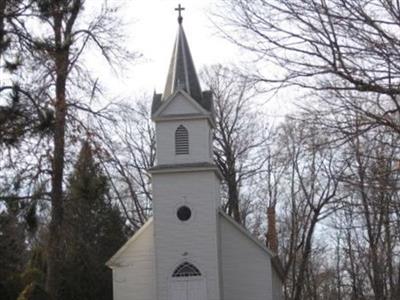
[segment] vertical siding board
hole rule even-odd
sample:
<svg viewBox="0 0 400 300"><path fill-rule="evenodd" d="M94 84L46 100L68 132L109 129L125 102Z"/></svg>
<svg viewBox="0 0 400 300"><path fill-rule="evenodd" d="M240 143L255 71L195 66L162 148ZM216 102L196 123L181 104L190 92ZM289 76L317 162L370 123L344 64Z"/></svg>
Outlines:
<svg viewBox="0 0 400 300"><path fill-rule="evenodd" d="M208 293L208 300L220 300L217 233L217 204L216 178L213 171L160 174L153 174L154 198L158 201L154 201L155 221L155 242L157 262L157 282L158 300L168 300L168 283L175 268L184 261L192 262L200 271L205 276ZM176 216L176 209L183 203L192 209L193 217L186 222L180 222Z"/></svg>
<svg viewBox="0 0 400 300"><path fill-rule="evenodd" d="M133 243L129 244L128 248L125 250L115 263L118 266L113 268L113 288L114 300L155 300L155 287L154 283L155 279L154 268L154 240L153 235L154 231L153 224L150 224Z"/></svg>
<svg viewBox="0 0 400 300"><path fill-rule="evenodd" d="M198 162L207 162L211 163L213 160L211 155L210 157L210 141L209 137L211 129L207 119L197 119L195 120L188 120L160 121L156 123L157 163L158 165L169 164L195 163ZM189 154L181 155L176 155L175 150L175 134L176 130L180 125L184 126L189 132Z"/></svg>
<svg viewBox="0 0 400 300"><path fill-rule="evenodd" d="M272 266L271 263L271 257L257 245L231 224L224 217L220 216L221 236L221 253L223 278L224 300L274 300L271 273Z"/></svg>

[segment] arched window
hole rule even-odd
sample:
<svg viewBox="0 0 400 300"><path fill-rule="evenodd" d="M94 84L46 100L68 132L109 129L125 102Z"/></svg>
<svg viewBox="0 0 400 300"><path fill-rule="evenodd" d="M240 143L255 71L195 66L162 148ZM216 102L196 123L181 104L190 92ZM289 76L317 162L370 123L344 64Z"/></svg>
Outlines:
<svg viewBox="0 0 400 300"><path fill-rule="evenodd" d="M173 273L172 277L186 277L201 276L201 274L197 267L196 267L192 264L188 262L185 262L183 263L177 267Z"/></svg>
<svg viewBox="0 0 400 300"><path fill-rule="evenodd" d="M189 143L188 130L182 125L180 125L175 132L175 151L176 155L189 154Z"/></svg>

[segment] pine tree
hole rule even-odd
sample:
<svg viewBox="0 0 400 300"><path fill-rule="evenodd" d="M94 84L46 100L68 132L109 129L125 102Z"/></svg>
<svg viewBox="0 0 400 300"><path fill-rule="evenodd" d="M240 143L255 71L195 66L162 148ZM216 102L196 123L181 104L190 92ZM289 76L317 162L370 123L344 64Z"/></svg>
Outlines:
<svg viewBox="0 0 400 300"><path fill-rule="evenodd" d="M23 269L26 262L26 255L24 230L21 223L19 223L15 210L8 206L7 209L0 212L0 291L1 299L15 299L20 291L21 287L19 276Z"/></svg>
<svg viewBox="0 0 400 300"><path fill-rule="evenodd" d="M124 222L118 209L110 203L106 196L108 188L107 180L99 166L94 160L92 148L88 142L84 142L72 175L69 180L68 193L65 206L64 235L65 258L62 269L61 299L112 299L112 281L111 272L104 264L125 241L124 228Z"/></svg>

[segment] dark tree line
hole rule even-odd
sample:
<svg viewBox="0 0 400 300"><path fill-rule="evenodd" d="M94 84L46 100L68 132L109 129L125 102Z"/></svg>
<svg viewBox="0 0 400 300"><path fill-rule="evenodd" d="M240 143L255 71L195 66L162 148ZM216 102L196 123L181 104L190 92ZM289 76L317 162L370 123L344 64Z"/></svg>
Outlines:
<svg viewBox="0 0 400 300"><path fill-rule="evenodd" d="M63 243L61 233L66 225L66 179L75 158L73 154L79 146L79 141L84 139L88 128L87 115L103 117L101 112L94 110L91 105L98 97L101 86L99 81L92 78L89 71L85 67L83 57L87 51L98 51L111 66L133 56L115 41L122 37L123 30L116 8L109 7L105 1L92 16L85 14L86 2L81 0L5 0L0 2L0 56L2 76L0 86L0 126L1 176L0 196L9 214L11 206L19 208L18 218L26 217L28 223L34 227L42 223L47 224L42 243L46 251L46 266L44 287L53 299L58 299L60 291L63 255Z"/></svg>
<svg viewBox="0 0 400 300"><path fill-rule="evenodd" d="M112 299L112 281L111 270L104 264L121 246L126 240L125 220L117 206L108 199L109 182L100 167L99 163L95 161L92 147L87 140L83 144L72 174L69 179L68 192L66 199L63 232L62 236L63 250L63 262L61 266L62 280L60 291L60 299Z"/></svg>

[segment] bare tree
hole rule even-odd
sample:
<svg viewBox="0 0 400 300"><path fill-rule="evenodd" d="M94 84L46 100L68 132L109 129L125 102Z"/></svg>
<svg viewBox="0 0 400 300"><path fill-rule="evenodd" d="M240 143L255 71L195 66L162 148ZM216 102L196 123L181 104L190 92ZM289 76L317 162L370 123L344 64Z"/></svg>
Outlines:
<svg viewBox="0 0 400 300"><path fill-rule="evenodd" d="M323 101L334 102L336 109L361 112L368 126L372 124L388 127L400 134L398 119L400 104L400 64L400 27L399 23L400 7L398 1L376 0L370 1L350 0L346 1L336 0L331 1L319 0L258 0L254 1L236 0L224 0L222 29L232 41L256 55L258 63L269 72L253 72L253 79L268 83L270 88L294 86L310 89L324 97ZM328 100L320 91L331 91ZM354 97L364 98L363 102L354 101Z"/></svg>
<svg viewBox="0 0 400 300"><path fill-rule="evenodd" d="M98 141L97 145L99 150L97 154L101 161L110 182L113 192L111 197L118 200L128 220L135 230L139 229L152 214L152 202L151 179L148 169L155 165L155 134L154 127L150 118L150 106L144 101L140 100L132 105L120 103L114 112L113 122L104 121L100 119L97 127L93 130L97 135Z"/></svg>
<svg viewBox="0 0 400 300"><path fill-rule="evenodd" d="M313 240L318 224L332 214L338 207L338 199L339 179L344 169L342 164L338 163L336 151L325 144L322 132L315 127L310 126L298 121L288 121L282 125L280 143L285 146L281 154L288 162L288 167L281 182L286 188L281 196L286 208L283 213L281 225L282 229L280 237L284 268L287 278L285 293L287 299L303 299L304 291L311 259L314 251Z"/></svg>
<svg viewBox="0 0 400 300"><path fill-rule="evenodd" d="M240 210L240 191L245 181L256 175L261 169L266 159L260 152L262 147L266 143L269 130L262 119L257 116L255 108L257 104L253 99L255 92L250 83L243 77L241 81L235 73L227 68L220 65L216 65L206 69L202 73L202 77L207 87L212 92L214 100L216 123L216 129L214 135L214 154L217 165L223 176L226 185L227 193L227 200L225 206L227 213L233 217L238 223L244 223L246 216L242 216Z"/></svg>
<svg viewBox="0 0 400 300"><path fill-rule="evenodd" d="M265 149L266 162L262 173L260 173L260 179L259 183L261 186L262 201L266 204L266 210L268 227L265 235L267 248L268 247L277 253L279 250L277 227L276 229L276 207L280 201L280 197L284 189L282 185L282 181L286 173L289 166L290 160L286 159L286 157L282 156L282 151L285 147L285 145L279 144L276 134L279 130L275 134L270 137L272 139L270 144Z"/></svg>
<svg viewBox="0 0 400 300"><path fill-rule="evenodd" d="M348 170L343 178L343 184L351 197L345 199L344 208L339 214L337 225L340 231L344 233L343 249L345 261L350 267L346 271L351 279L352 285L352 296L356 299L365 299L369 297L376 299L395 299L399 296L397 286L399 275L398 247L399 243L398 232L398 216L395 212L399 197L398 184L399 175L397 162L399 158L398 136L383 128L357 135L346 145L344 154L349 166Z"/></svg>
<svg viewBox="0 0 400 300"><path fill-rule="evenodd" d="M374 0L324 1L258 0L254 1L234 0L224 0L221 28L228 38L255 56L259 69L249 74L254 81L266 84L266 89L279 89L293 86L303 88L308 94L302 109L307 113L303 117L307 122L317 124L327 138L322 144L341 152L339 161L347 164L346 171L340 179L341 198L335 230L340 238L341 265L337 268L337 290L341 296L351 299L396 299L399 289L394 287L398 281L397 239L394 233L398 231L398 150L397 141L400 131L399 121L400 79L400 44L399 25L400 7L398 1ZM298 229L292 224L284 241L291 241L298 233ZM305 192L302 186L296 185L291 193L292 197ZM294 179L300 173L292 165ZM297 298L302 294L295 290L292 294ZM299 278L291 277L292 283Z"/></svg>

